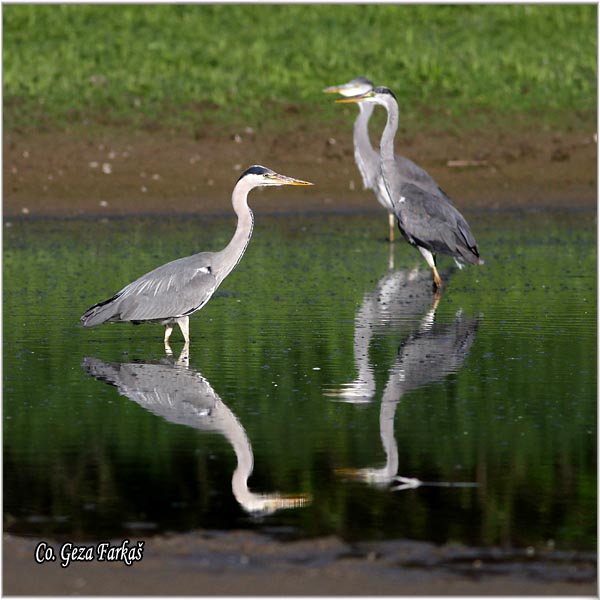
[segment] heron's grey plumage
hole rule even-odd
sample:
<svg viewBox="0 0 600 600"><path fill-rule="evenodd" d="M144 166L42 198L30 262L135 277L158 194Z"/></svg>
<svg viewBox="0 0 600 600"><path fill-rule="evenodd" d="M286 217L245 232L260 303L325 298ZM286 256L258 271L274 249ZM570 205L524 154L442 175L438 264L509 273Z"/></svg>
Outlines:
<svg viewBox="0 0 600 600"><path fill-rule="evenodd" d="M394 152L394 141L398 126L398 106L395 96L388 88L378 87L364 94L338 101L365 102L380 104L386 109L387 118L380 144L380 161L383 180L392 202L399 229L406 240L422 252L433 271L435 285L440 288L442 284L435 263L436 253L446 254L453 257L459 265L468 262L475 264L482 264L477 245L466 220L454 206L451 200L439 186L424 185L406 175L398 169Z"/></svg>
<svg viewBox="0 0 600 600"><path fill-rule="evenodd" d="M241 259L249 242L253 228L253 215L247 203L248 194L254 187L274 185L313 185L306 182L281 175L265 167L254 165L245 171L237 181L232 194L232 204L238 219L235 233L227 246L219 252L202 252L172 261L147 273L125 287L110 298L91 307L80 317L83 327L92 327L105 322L160 323L166 326L165 347L170 352L169 339L173 324L179 324L187 345L189 341L189 316L200 309L207 303L223 280L235 267Z"/></svg>
<svg viewBox="0 0 600 600"><path fill-rule="evenodd" d="M372 146L369 134L369 123L375 105L360 103L359 108L359 113L354 123L353 132L353 139L355 160L363 181L364 188L372 190L375 194L376 198L389 214L394 215L394 208L392 200L383 179L379 151ZM400 155L395 155L395 167L402 177L415 182L435 194L445 194L430 174L407 157ZM346 97L362 94L374 89L374 83L365 77L358 77L345 84L325 88L324 93L338 93ZM393 228L390 233L390 238L393 239Z"/></svg>
<svg viewBox="0 0 600 600"><path fill-rule="evenodd" d="M186 316L200 309L210 298L220 282L213 274L214 262L214 253L204 252L169 262L147 273L125 287L111 298L92 307L82 316L82 324L87 328L106 322L130 321L135 323L148 322L169 323L180 317Z"/></svg>
<svg viewBox="0 0 600 600"><path fill-rule="evenodd" d="M397 188L398 197L395 212L400 230L407 241L414 246L425 248L434 254L440 253L451 256L462 262L469 262L477 265L480 261L476 242L465 219L453 205L427 192L415 184L408 182L400 182Z"/></svg>

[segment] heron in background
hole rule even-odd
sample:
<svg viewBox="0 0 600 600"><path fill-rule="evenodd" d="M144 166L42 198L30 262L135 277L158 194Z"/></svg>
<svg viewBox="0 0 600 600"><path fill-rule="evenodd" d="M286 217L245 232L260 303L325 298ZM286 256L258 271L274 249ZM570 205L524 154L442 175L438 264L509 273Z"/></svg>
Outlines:
<svg viewBox="0 0 600 600"><path fill-rule="evenodd" d="M200 373L189 367L189 356L185 348L177 362L170 362L174 358L165 358L157 363L133 363L105 362L95 357L85 357L82 362L83 369L96 379L117 387L120 394L134 401L148 411L172 423L183 425L205 432L216 432L225 436L235 452L238 463L231 480L232 493L244 510L254 516L265 516L279 510L302 507L310 504L310 496L306 494L288 496L277 493L255 493L248 488L248 480L253 471L254 461L251 443L242 424Z"/></svg>
<svg viewBox="0 0 600 600"><path fill-rule="evenodd" d="M474 264L483 264L474 238L467 222L451 201L439 187L437 192L402 173L397 167L394 152L394 140L398 126L398 106L396 98L392 91L384 87L377 87L363 94L335 100L339 103L355 102L379 104L386 109L387 119L380 143L380 158L381 170L386 189L391 199L395 216L400 230L406 241L417 248L426 260L433 273L435 288L440 289L444 286L436 267L436 257L438 253L452 256L460 269L467 262Z"/></svg>
<svg viewBox="0 0 600 600"><path fill-rule="evenodd" d="M175 324L179 325L187 347L189 343L189 316L199 310L207 303L223 280L235 267L241 259L249 242L253 227L253 214L247 203L248 192L257 187L289 185L306 186L314 184L279 174L263 166L255 165L246 170L239 178L232 193L232 204L237 217L237 228L229 244L220 252L202 252L175 260L150 271L125 287L110 298L92 306L80 317L83 327L92 327L106 322L159 323L165 326L164 346L167 353L172 354L169 339Z"/></svg>
<svg viewBox="0 0 600 600"><path fill-rule="evenodd" d="M393 204L385 185L382 174L379 153L371 144L368 128L369 121L374 108L374 104L358 103L359 114L355 121L353 137L355 161L363 180L364 188L372 190L375 194L378 201L388 212L389 224L389 241L394 242L395 218ZM440 189L437 183L426 171L404 156L395 155L396 167L406 178L417 181L423 186L435 192ZM361 95L374 89L374 84L365 77L357 77L350 82L325 88L323 93L338 93L345 97Z"/></svg>

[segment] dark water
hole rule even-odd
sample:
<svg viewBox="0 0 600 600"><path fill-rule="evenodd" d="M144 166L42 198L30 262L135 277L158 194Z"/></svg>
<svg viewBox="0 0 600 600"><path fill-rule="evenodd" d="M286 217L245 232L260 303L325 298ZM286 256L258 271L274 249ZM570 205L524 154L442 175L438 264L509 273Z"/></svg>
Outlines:
<svg viewBox="0 0 600 600"><path fill-rule="evenodd" d="M468 216L487 264L458 271L444 258L441 270L448 286L436 304L421 255L403 243L395 245L393 270L384 236L386 224L382 214L274 218L259 215L247 254L210 303L191 319L191 357L178 359L180 332L172 334L173 357L164 356L161 325L107 325L86 331L77 324L83 310L157 265L196 251L223 248L235 227L231 218L13 222L4 226L4 530L41 538L91 539L196 529L250 528L289 537L337 534L346 539L411 539L472 544L595 549L596 539L596 215L591 212L475 213Z"/></svg>

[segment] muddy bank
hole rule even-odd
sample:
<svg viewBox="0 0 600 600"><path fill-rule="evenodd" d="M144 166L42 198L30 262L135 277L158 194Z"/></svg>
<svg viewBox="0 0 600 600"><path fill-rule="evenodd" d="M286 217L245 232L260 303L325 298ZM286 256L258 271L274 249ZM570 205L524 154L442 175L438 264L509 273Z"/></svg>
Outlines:
<svg viewBox="0 0 600 600"><path fill-rule="evenodd" d="M60 544L50 542L58 556L56 561L36 565L33 552L38 541L4 535L3 592L9 595L131 595L376 595L596 595L596 559L594 555L543 549L511 550L470 548L458 545L435 546L428 543L405 541L348 544L334 537L283 543L255 533L239 531L230 533L201 532L152 538L146 542L142 560L131 565L93 561L72 563L66 568L60 568ZM140 538L131 537L132 546Z"/></svg>
<svg viewBox="0 0 600 600"><path fill-rule="evenodd" d="M346 126L310 131L301 126L277 133L258 133L250 129L235 131L205 131L187 135L177 133L110 130L96 130L92 133L68 133L4 134L4 216L52 216L117 215L140 213L186 214L191 213L229 214L231 190L241 171L253 163L263 164L289 175L313 181L316 187L304 190L273 189L263 196L260 191L254 192L253 207L256 212L382 210L369 192L362 189L362 181L354 163L350 118ZM427 168L462 210L485 208L591 206L596 204L596 144L592 133L540 131L510 133L497 129L472 133L445 133L405 136L395 149Z"/></svg>

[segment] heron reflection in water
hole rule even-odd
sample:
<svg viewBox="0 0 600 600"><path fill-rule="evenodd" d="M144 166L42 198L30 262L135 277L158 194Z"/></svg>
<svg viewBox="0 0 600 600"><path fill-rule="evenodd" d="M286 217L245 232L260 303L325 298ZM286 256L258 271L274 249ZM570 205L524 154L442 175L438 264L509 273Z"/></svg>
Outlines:
<svg viewBox="0 0 600 600"><path fill-rule="evenodd" d="M381 441L386 455L386 464L381 468L341 469L335 471L340 475L363 481L379 487L386 487L391 484L398 483L392 490L410 489L425 485L463 487L477 485L469 482L424 482L417 478L398 475L399 465L398 446L394 433L394 418L399 402L407 393L427 385L438 382L460 369L474 342L480 319L467 319L459 308L452 323L436 323L435 318L441 295L436 295L435 300L421 320L417 329L413 331L401 342L396 359L389 373L387 382L382 395L379 420ZM370 401L376 393L372 368L368 362L368 345L371 337L365 338L355 334L355 362L362 365L359 371L359 380L343 386L338 391L327 394L345 402L355 402L353 394L363 393L362 401ZM406 301L416 308L422 303L423 294L414 293L424 285L422 278L404 286ZM364 321L360 324L363 330L371 334L379 323ZM367 313L364 302L361 308L363 318Z"/></svg>
<svg viewBox="0 0 600 600"><path fill-rule="evenodd" d="M177 361L166 357L158 363L133 363L106 362L93 357L85 357L81 365L87 373L98 379L118 388L119 392L152 413L170 422L207 432L217 432L225 436L236 454L237 466L232 477L232 492L237 501L245 511L254 516L265 516L279 510L301 507L310 503L309 494L287 496L276 493L265 494L252 492L248 486L248 480L252 473L254 464L252 446L244 428L230 408L224 403L205 378L197 371L189 367L189 355L185 348Z"/></svg>
<svg viewBox="0 0 600 600"><path fill-rule="evenodd" d="M355 368L358 375L354 381L326 390L325 394L345 402L361 403L370 402L375 394L375 378L369 357L369 349L374 335L392 331L397 334L403 330L412 331L416 320L431 306L431 293L429 273L416 268L411 270L405 269L391 270L382 276L374 290L365 294L354 321L354 339L353 343Z"/></svg>

